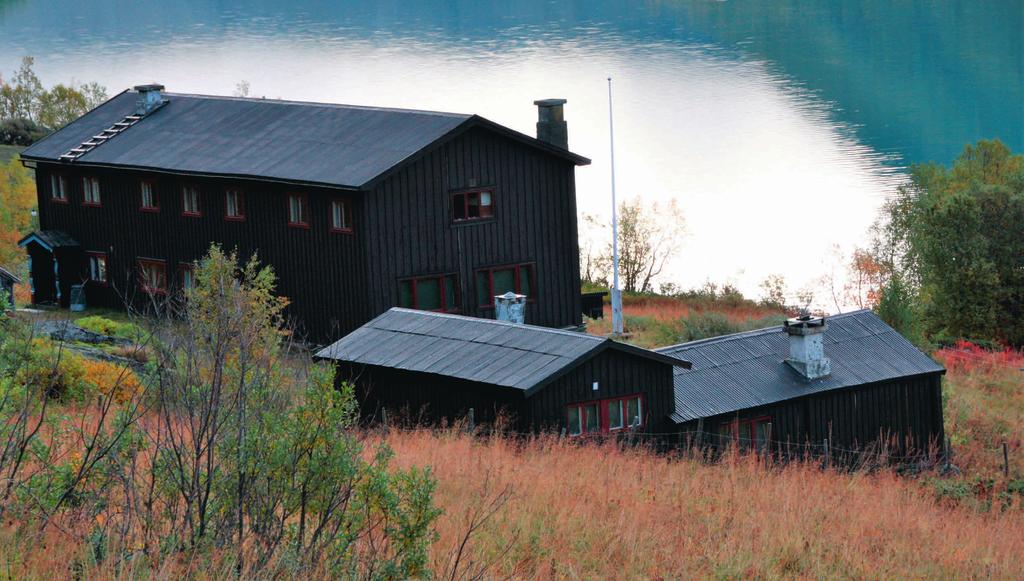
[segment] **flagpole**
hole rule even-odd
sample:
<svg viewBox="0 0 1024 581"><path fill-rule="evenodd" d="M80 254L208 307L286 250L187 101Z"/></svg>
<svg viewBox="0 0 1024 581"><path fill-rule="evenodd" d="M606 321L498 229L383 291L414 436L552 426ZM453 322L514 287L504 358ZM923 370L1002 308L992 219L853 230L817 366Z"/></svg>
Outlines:
<svg viewBox="0 0 1024 581"><path fill-rule="evenodd" d="M615 166L614 135L612 108L612 78L608 77L609 132L610 136L611 172L612 216L613 240L613 285L611 289L612 320L613 326L613 336L623 335L623 324L622 301L619 283L619 268L618 235Z"/></svg>

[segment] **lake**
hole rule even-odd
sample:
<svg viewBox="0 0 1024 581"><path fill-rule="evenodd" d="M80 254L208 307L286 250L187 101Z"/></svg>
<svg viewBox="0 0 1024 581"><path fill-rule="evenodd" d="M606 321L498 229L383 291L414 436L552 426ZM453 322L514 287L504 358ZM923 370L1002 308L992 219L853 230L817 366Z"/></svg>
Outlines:
<svg viewBox="0 0 1024 581"><path fill-rule="evenodd" d="M607 76L613 77L618 195L662 202L676 199L686 215L687 237L664 279L690 288L708 280L733 283L749 295L759 295L758 283L773 272L785 275L793 292L835 268L835 247L845 252L862 243L880 204L905 177L905 166L923 161L950 162L968 142L997 137L1017 151L1024 151L1024 0L979 3L967 1L757 1L397 2L135 0L74 2L0 0L0 73L10 75L24 54L36 57L36 70L44 83L98 81L112 94L136 84L157 81L176 93L231 94L244 79L255 96L477 113L532 136L536 119L535 98L566 97L571 149L594 160L576 173L580 211L610 215Z"/></svg>

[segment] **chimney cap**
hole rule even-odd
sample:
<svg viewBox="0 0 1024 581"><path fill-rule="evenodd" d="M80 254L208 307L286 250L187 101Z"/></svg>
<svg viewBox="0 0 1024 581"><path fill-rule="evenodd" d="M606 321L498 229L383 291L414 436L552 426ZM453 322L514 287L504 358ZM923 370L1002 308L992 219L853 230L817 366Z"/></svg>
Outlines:
<svg viewBox="0 0 1024 581"><path fill-rule="evenodd" d="M550 107L559 106L563 105L567 103L566 99L553 98L549 99L534 100L534 104L540 107Z"/></svg>
<svg viewBox="0 0 1024 581"><path fill-rule="evenodd" d="M157 83L153 83L149 84L136 85L132 89L138 92L163 91L166 87L164 85Z"/></svg>
<svg viewBox="0 0 1024 581"><path fill-rule="evenodd" d="M784 323L784 330L791 335L809 335L824 332L827 328L826 317L815 317L805 314L798 317L787 319Z"/></svg>

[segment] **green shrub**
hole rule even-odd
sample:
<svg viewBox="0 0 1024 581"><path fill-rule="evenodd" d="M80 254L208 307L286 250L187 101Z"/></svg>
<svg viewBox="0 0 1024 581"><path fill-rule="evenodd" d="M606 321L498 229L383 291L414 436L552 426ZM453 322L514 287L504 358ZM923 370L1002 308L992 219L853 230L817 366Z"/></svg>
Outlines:
<svg viewBox="0 0 1024 581"><path fill-rule="evenodd" d="M143 336L141 329L135 324L128 322L119 322L96 315L86 316L75 321L78 326L85 330L95 333L128 340L137 340Z"/></svg>

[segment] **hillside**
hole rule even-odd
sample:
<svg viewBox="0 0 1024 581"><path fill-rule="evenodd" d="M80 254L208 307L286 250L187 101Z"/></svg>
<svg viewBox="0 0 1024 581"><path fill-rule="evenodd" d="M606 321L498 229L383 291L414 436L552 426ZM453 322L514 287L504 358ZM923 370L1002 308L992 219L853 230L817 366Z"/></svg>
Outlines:
<svg viewBox="0 0 1024 581"><path fill-rule="evenodd" d="M8 163L8 161L16 156L25 147L0 144L0 165Z"/></svg>

